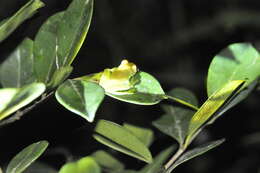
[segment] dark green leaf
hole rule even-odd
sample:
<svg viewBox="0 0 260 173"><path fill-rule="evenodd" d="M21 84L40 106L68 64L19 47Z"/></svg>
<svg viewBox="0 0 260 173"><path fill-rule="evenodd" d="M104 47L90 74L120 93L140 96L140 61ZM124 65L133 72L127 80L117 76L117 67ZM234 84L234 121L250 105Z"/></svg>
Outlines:
<svg viewBox="0 0 260 173"><path fill-rule="evenodd" d="M116 99L127 102L142 105L151 105L159 103L162 100L167 98L160 84L154 77L147 73L143 72L139 72L136 76L140 82L137 84L135 86L136 91L132 91L134 92L132 94L118 95L107 93L106 94Z"/></svg>
<svg viewBox="0 0 260 173"><path fill-rule="evenodd" d="M169 93L168 91L168 96L171 96L173 100L180 103L181 104L183 104L196 110L199 108L197 108L198 104L198 101L195 95L190 91L186 89L182 88L176 88L172 89Z"/></svg>
<svg viewBox="0 0 260 173"><path fill-rule="evenodd" d="M61 105L62 105L69 110L79 115L87 120L87 121L91 122L94 120L95 114L104 97L104 91L102 87L101 87L97 84L90 82L83 81L77 80L67 80L61 85L60 85L55 94L56 98Z"/></svg>
<svg viewBox="0 0 260 173"><path fill-rule="evenodd" d="M8 165L6 172L7 173L21 173L41 155L46 149L48 145L48 142L46 141L42 141L32 144L24 149L15 156Z"/></svg>
<svg viewBox="0 0 260 173"><path fill-rule="evenodd" d="M131 156L139 159L148 163L152 163L152 157L150 152L148 148L135 136L128 130L125 128L115 123L104 120L100 120L97 125L95 129L96 134L94 134L94 138L105 145L106 145L114 149L124 153Z"/></svg>
<svg viewBox="0 0 260 173"><path fill-rule="evenodd" d="M62 67L56 70L53 75L52 79L49 84L50 87L53 88L57 86L61 83L69 76L73 69L73 67L71 66L65 66L67 67Z"/></svg>
<svg viewBox="0 0 260 173"><path fill-rule="evenodd" d="M95 160L102 168L103 169L107 171L108 172L112 172L110 173L116 172L120 172L124 169L124 165L119 161L111 155L108 153L104 151L100 150L92 154L92 156Z"/></svg>
<svg viewBox="0 0 260 173"><path fill-rule="evenodd" d="M93 0L73 0L67 10L66 10L59 26L58 35L58 43L57 41L58 49L58 54L59 58L58 65L61 66L66 66L70 65L76 56L84 41L88 31L90 24L92 16L93 10Z"/></svg>
<svg viewBox="0 0 260 173"><path fill-rule="evenodd" d="M1 22L0 29L0 42L1 42L13 32L21 23L32 16L37 10L38 9L44 6L44 3L39 0L31 0L26 4L18 11L11 17L10 17L3 22Z"/></svg>
<svg viewBox="0 0 260 173"><path fill-rule="evenodd" d="M34 57L33 56L33 41L28 38L23 41L9 57L1 64L0 69L0 78L2 86L6 88L18 88L31 83L35 81L34 71L33 66Z"/></svg>
<svg viewBox="0 0 260 173"><path fill-rule="evenodd" d="M247 80L243 88L247 87L249 85L259 77L260 73L260 56L258 52L251 44L245 43L236 43L230 45L219 54L215 56L210 65L208 73L207 84L208 96L212 95L216 91L223 87L224 85L233 80Z"/></svg>
<svg viewBox="0 0 260 173"><path fill-rule="evenodd" d="M81 159L76 162L74 162L68 163L63 166L62 167L59 172L60 173L101 173L101 169L94 159L93 158L88 156Z"/></svg>
<svg viewBox="0 0 260 173"><path fill-rule="evenodd" d="M147 146L149 147L153 141L154 138L153 131L150 129L140 127L126 123L124 123L123 126L124 127L131 132L141 141Z"/></svg>
<svg viewBox="0 0 260 173"><path fill-rule="evenodd" d="M57 13L49 18L41 27L39 31L36 36L34 46L34 54L35 60L34 64L35 70L38 80L46 84L51 85L48 83L50 83L56 70L60 68L61 68L59 61L57 49L58 49L58 45L57 41L58 39L57 35L58 29L59 24L62 19L64 12L59 12L61 13Z"/></svg>
<svg viewBox="0 0 260 173"><path fill-rule="evenodd" d="M203 154L208 151L218 146L224 142L226 140L222 139L220 140L214 141L206 144L202 146L196 148L186 152L187 153L185 153L180 157L179 158L166 172L167 173L171 173L173 169L174 169L181 164L193 158Z"/></svg>
<svg viewBox="0 0 260 173"><path fill-rule="evenodd" d="M227 102L230 97L235 94L235 93L244 83L244 81L242 80L236 80L228 83L222 88L218 91L211 95L208 99L200 108L194 115L191 120L189 126L188 135L186 139L185 144L188 145L191 141L193 137L194 134L196 134L196 131L210 119L221 107L226 102Z"/></svg>
<svg viewBox="0 0 260 173"><path fill-rule="evenodd" d="M45 85L42 83L34 83L25 86L21 88L8 88L0 89L1 102L0 103L0 120L4 118L18 110L23 107L27 105L40 96L45 90Z"/></svg>
<svg viewBox="0 0 260 173"><path fill-rule="evenodd" d="M166 114L162 116L162 117L155 121L153 123L154 126L164 133L172 137L178 141L181 146L184 142L187 135L189 124L190 121L192 117L195 112L189 109L188 109L181 107L173 106L175 107L168 105L164 105L163 108L166 113Z"/></svg>
<svg viewBox="0 0 260 173"><path fill-rule="evenodd" d="M150 164L149 164L146 166L140 171L137 172L139 173L157 173L161 170L163 169L162 166L163 164L166 160L171 154L176 147L177 146L172 146L174 147L170 147L164 150L154 158L154 161Z"/></svg>

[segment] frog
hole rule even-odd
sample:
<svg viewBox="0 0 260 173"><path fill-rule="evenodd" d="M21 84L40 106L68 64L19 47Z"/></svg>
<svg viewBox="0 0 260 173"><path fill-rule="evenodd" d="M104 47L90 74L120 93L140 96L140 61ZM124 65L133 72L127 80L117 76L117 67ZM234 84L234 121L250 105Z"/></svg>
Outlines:
<svg viewBox="0 0 260 173"><path fill-rule="evenodd" d="M135 86L139 83L139 79L136 76L139 70L138 70L137 66L133 63L128 61L129 60L123 59L125 60L122 60L120 65L111 69L106 69L105 68L103 72L98 74L99 78L99 85L103 87L105 90L105 92L116 95L132 94L136 92Z"/></svg>

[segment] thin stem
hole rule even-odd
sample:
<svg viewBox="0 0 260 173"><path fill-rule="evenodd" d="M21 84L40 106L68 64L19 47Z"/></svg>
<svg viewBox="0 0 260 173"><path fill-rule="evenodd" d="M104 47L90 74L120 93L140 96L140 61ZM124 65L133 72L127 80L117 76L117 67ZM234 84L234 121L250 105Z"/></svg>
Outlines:
<svg viewBox="0 0 260 173"><path fill-rule="evenodd" d="M37 106L42 103L51 96L52 96L54 92L50 92L49 94L43 94L40 99L41 100L36 101L30 106L29 106L22 110L18 110L14 115L9 118L6 119L0 122L0 127L1 127L14 122L18 120L27 113L34 109Z"/></svg>
<svg viewBox="0 0 260 173"><path fill-rule="evenodd" d="M170 160L166 163L164 167L166 171L172 166L175 162L182 154L185 150L185 148L179 147L178 151L174 154Z"/></svg>
<svg viewBox="0 0 260 173"><path fill-rule="evenodd" d="M178 98L172 96L166 95L167 98L179 103L184 105L192 109L197 111L199 108L185 101Z"/></svg>

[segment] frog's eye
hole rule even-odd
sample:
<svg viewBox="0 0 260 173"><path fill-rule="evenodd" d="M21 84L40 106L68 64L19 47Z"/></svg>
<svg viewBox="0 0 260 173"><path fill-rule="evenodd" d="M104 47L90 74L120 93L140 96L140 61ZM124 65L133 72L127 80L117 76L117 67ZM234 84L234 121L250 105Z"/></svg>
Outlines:
<svg viewBox="0 0 260 173"><path fill-rule="evenodd" d="M136 73L137 72L137 68L135 64L128 61L129 60L124 59L124 61L123 59L121 63L118 68L118 69L130 71L128 72L132 73Z"/></svg>

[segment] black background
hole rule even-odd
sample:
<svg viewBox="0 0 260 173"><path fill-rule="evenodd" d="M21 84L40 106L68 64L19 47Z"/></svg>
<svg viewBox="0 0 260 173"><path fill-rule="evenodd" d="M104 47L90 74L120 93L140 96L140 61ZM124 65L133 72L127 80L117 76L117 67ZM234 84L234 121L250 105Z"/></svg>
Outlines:
<svg viewBox="0 0 260 173"><path fill-rule="evenodd" d="M143 71L151 73L159 80L166 91L176 87L183 87L191 90L197 95L201 104L206 98L206 90L205 85L208 66L215 54L228 45L235 42L251 42L257 47L260 34L260 0L217 0L213 1L205 0L112 0L96 0L92 23L86 40L73 64L74 70L70 78L76 77L103 70L104 68L117 66L124 57L133 62ZM54 167L58 168L65 162L66 158L76 158L90 154L97 149L108 149L94 140L91 136L95 122L91 124L60 106L52 97L46 102L24 116L21 120L0 129L0 161L1 165L6 163L20 150L31 143L44 139L48 140L51 144L48 150L41 159ZM254 172L260 171L259 162L259 152L260 135L256 133L260 131L259 104L259 93L255 91L251 96L227 113L212 126L204 130L194 145L223 137L227 139L225 143L218 148L177 168L175 172L192 172L196 173L217 172L231 173ZM157 119L162 113L159 105L151 106L140 106L123 103L107 97L97 112L96 120L107 119L118 123L127 122L152 128L151 121ZM0 46L0 61L4 60L25 37L29 37L33 39L42 23L50 16L56 12L66 9L70 1L44 0L46 4L34 17L23 24L6 40ZM24 4L27 0L0 0L0 20L11 15ZM175 141L163 135L154 129L157 139L151 148L154 155L167 146L173 145ZM144 164L129 157L115 153L126 164L128 168L137 169ZM248 135L256 134L251 140L245 140Z"/></svg>

